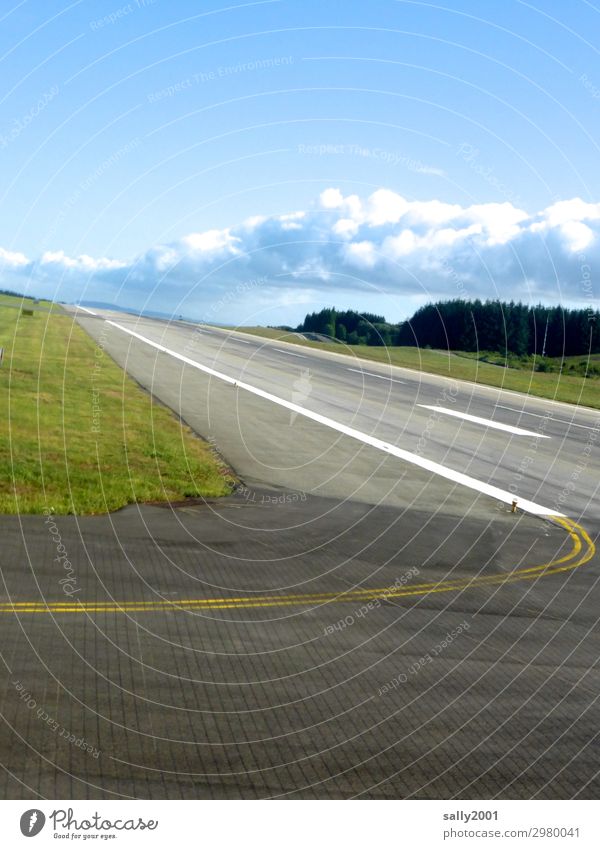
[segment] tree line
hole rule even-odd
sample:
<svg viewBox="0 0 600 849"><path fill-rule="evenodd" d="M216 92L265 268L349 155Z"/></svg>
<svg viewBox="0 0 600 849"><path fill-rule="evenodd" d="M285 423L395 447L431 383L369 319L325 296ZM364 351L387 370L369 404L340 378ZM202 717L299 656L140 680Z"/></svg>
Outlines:
<svg viewBox="0 0 600 849"><path fill-rule="evenodd" d="M38 300L35 296L23 294L12 290L6 289L0 289L0 295L10 296L22 298L32 300Z"/></svg>
<svg viewBox="0 0 600 849"><path fill-rule="evenodd" d="M417 310L409 320L394 324L387 322L383 316L349 310L344 311L328 308L309 314L297 328L298 332L323 334L348 344L380 346L412 346L472 352L489 351L514 354L518 356L533 355L555 357L600 353L600 312L591 308L579 309L560 307L532 306L511 302L454 299L425 305Z"/></svg>

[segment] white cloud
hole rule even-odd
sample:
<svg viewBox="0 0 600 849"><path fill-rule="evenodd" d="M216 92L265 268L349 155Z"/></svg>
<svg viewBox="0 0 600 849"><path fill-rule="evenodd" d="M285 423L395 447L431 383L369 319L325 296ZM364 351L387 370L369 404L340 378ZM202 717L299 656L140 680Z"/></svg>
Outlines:
<svg viewBox="0 0 600 849"><path fill-rule="evenodd" d="M582 222L595 222L600 221L600 203L588 203L579 198L575 198L570 200L558 201L539 213L538 219L529 226L532 232L544 233L554 229L559 231L570 251L579 252L588 247L595 240L595 234L589 225Z"/></svg>
<svg viewBox="0 0 600 849"><path fill-rule="evenodd" d="M519 225L528 218L527 213L509 203L493 203L471 206L465 212L465 217L475 223L480 225L486 236L486 244L491 245L504 244L519 235L521 231Z"/></svg>
<svg viewBox="0 0 600 849"><path fill-rule="evenodd" d="M350 238L356 234L359 228L359 222L350 218L342 218L335 222L332 228L333 232L334 233L342 238Z"/></svg>
<svg viewBox="0 0 600 849"><path fill-rule="evenodd" d="M125 292L131 305L152 293L157 308L169 308L182 298L202 309L233 291L232 300L247 297L249 303L260 297L254 289L245 294L247 280L261 278L260 303L303 303L307 292L320 291L333 302L337 291L345 290L339 305L352 305L349 291L371 297L377 292L409 298L475 297L536 298L567 302L589 302L594 293L582 285L581 252L585 251L586 263L595 268L600 262L600 206L577 198L556 202L533 215L507 202L463 206L442 200L414 201L384 187L362 198L333 187L325 189L310 208L271 216L255 216L234 227L191 233L172 243L154 246L131 262L86 255L71 257L61 250L46 251L34 271L49 278L62 271L74 290L78 281L93 287L96 299L107 300L107 292ZM28 274L33 264L24 255L0 249L0 261L17 273Z"/></svg>
<svg viewBox="0 0 600 849"><path fill-rule="evenodd" d="M559 226L573 221L596 220L600 220L600 203L593 204L585 202L579 198L556 202L541 213L541 214L551 227Z"/></svg>
<svg viewBox="0 0 600 849"><path fill-rule="evenodd" d="M374 226L380 226L386 224L396 223L405 215L409 208L409 203L401 196L394 192L389 190L381 189L372 194L368 200L367 209L365 218L368 223Z"/></svg>
<svg viewBox="0 0 600 849"><path fill-rule="evenodd" d="M387 253L394 257L404 257L416 251L422 245L422 241L411 229L404 229L396 236L391 236L386 238L384 242L384 248Z"/></svg>
<svg viewBox="0 0 600 849"><path fill-rule="evenodd" d="M372 267L375 263L377 259L377 254L375 246L372 242L366 240L361 242L356 242L348 245L345 251L345 256L352 262L356 262L359 267L368 268Z"/></svg>
<svg viewBox="0 0 600 849"><path fill-rule="evenodd" d="M75 258L67 256L63 251L46 251L41 258L42 265L54 265L66 270L76 270L91 273L95 272L122 269L127 267L127 263L118 260L114 260L104 257L94 258L84 254Z"/></svg>
<svg viewBox="0 0 600 849"><path fill-rule="evenodd" d="M437 226L447 223L457 218L464 210L458 205L441 202L437 200L424 202L413 202L407 205L407 211L413 223L422 223L432 226Z"/></svg>
<svg viewBox="0 0 600 849"><path fill-rule="evenodd" d="M569 247L572 252L580 252L587 248L594 240L594 233L590 227L583 223L578 221L565 221L560 228L562 233Z"/></svg>
<svg viewBox="0 0 600 849"><path fill-rule="evenodd" d="M172 248L160 246L156 251L154 260L157 270L162 273L174 267L180 261L180 255L178 251Z"/></svg>
<svg viewBox="0 0 600 849"><path fill-rule="evenodd" d="M307 214L303 211L297 211L295 212L278 216L277 219L280 223L283 230L302 230L302 221Z"/></svg>
<svg viewBox="0 0 600 849"><path fill-rule="evenodd" d="M482 226L479 222L464 228L442 228L431 233L429 244L430 247L448 247L462 240L468 239L469 237L479 235L482 231Z"/></svg>
<svg viewBox="0 0 600 849"><path fill-rule="evenodd" d="M257 215L247 218L243 223L244 229L249 230L253 230L261 224L268 220L268 216L262 215Z"/></svg>
<svg viewBox="0 0 600 849"><path fill-rule="evenodd" d="M345 201L340 190L335 188L329 188L322 192L320 196L320 202L322 207L326 209L335 209L341 207Z"/></svg>
<svg viewBox="0 0 600 849"><path fill-rule="evenodd" d="M214 253L226 249L234 249L235 243L240 241L239 238L232 236L229 228L221 230L215 229L199 233L194 233L184 237L181 241L183 246L189 248L191 251L201 253Z"/></svg>
<svg viewBox="0 0 600 849"><path fill-rule="evenodd" d="M30 260L23 254L18 252L12 252L0 247L0 266L7 268L21 269L30 264Z"/></svg>

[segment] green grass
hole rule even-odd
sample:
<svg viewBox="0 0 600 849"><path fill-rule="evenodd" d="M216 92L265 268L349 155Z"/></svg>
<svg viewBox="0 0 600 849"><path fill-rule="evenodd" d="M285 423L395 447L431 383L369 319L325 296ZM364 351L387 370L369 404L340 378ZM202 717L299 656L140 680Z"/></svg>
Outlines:
<svg viewBox="0 0 600 849"><path fill-rule="evenodd" d="M456 352L456 356L461 356L498 366L525 371L547 373L562 373L566 376L575 376L591 378L596 378L600 376L600 354L570 356L566 357L542 357L530 355L524 355L520 356L509 353L507 357L497 352Z"/></svg>
<svg viewBox="0 0 600 849"><path fill-rule="evenodd" d="M240 327L236 330L263 337L342 354L376 362L385 363L439 375L520 392L548 399L600 409L600 355L590 357L587 369L589 377L585 377L587 358L583 356L567 357L563 362L561 358L543 358L544 371L539 371L540 359L510 357L506 368L504 356L488 352L473 353L463 352L451 352L410 347L375 347L313 342L301 339L295 334L270 328L256 327Z"/></svg>
<svg viewBox="0 0 600 849"><path fill-rule="evenodd" d="M56 306L40 302L41 310L28 317L15 308L21 301L4 296L0 300L0 344L5 350L0 379L0 513L39 513L48 508L58 514L93 514L117 509L129 503L182 500L187 497L217 497L231 492L235 480L209 446L129 378L89 336Z"/></svg>

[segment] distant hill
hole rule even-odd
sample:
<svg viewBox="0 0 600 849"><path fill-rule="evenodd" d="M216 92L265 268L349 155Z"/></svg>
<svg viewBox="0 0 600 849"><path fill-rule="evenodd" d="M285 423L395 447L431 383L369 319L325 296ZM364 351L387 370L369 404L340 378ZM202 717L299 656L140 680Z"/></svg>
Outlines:
<svg viewBox="0 0 600 849"><path fill-rule="evenodd" d="M81 306L93 309L99 309L115 311L136 315L140 315L140 311L133 309L107 302L88 300L82 300L77 303Z"/></svg>
<svg viewBox="0 0 600 849"><path fill-rule="evenodd" d="M121 312L140 317L143 316L154 318L164 319L169 321L184 320L189 322L200 323L197 319L187 317L181 314L175 314L152 310L144 310L142 311L120 305L107 302L88 300L83 300L78 303L84 307L92 309L97 309Z"/></svg>
<svg viewBox="0 0 600 849"><path fill-rule="evenodd" d="M116 312L124 312L129 315L146 316L149 318L159 318L165 321L186 321L195 324L211 324L217 327L230 327L226 324L221 324L217 321L204 321L199 318L192 318L191 316L180 313L161 312L160 310L135 310L131 307L125 307L120 304L111 304L106 301L79 301L80 306L98 310L113 310ZM72 305L77 307L77 304Z"/></svg>

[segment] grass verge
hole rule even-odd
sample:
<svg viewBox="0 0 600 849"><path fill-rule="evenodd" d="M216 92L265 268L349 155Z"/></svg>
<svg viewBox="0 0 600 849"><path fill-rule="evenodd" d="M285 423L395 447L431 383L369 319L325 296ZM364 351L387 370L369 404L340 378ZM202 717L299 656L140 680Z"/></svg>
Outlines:
<svg viewBox="0 0 600 849"><path fill-rule="evenodd" d="M39 513L48 508L59 514L92 514L114 510L132 502L174 501L189 497L214 497L230 494L235 481L210 447L128 377L96 343L58 307L43 302L32 315L22 314L20 299L0 298L0 346L4 346L4 361L0 369L0 513Z"/></svg>
<svg viewBox="0 0 600 849"><path fill-rule="evenodd" d="M271 328L255 327L238 327L236 330L265 338L289 342L303 346L329 351L375 362L390 364L429 373L525 393L543 398L600 409L600 380L593 374L598 365L597 357L590 358L590 376L584 376L581 362L587 358L581 356L566 358L563 365L561 360L545 358L544 365L548 370L544 372L535 370L540 365L531 358L524 358L520 363L511 358L509 367L500 366L501 357L484 352L477 354L405 347L375 347L315 342L303 339L296 334ZM568 373L576 369L581 373L576 374Z"/></svg>

